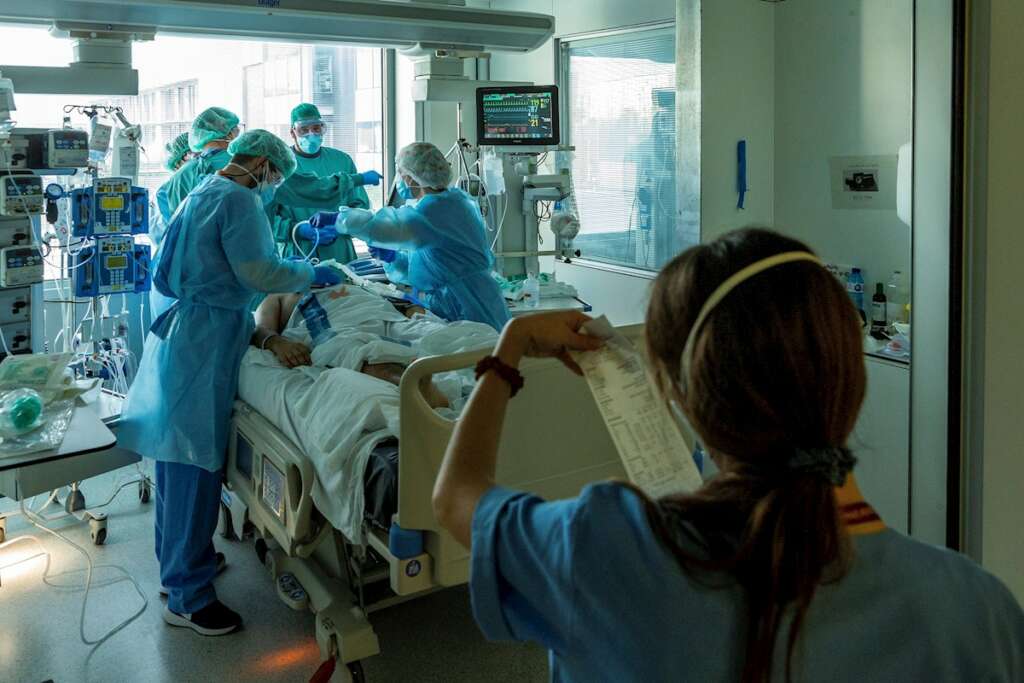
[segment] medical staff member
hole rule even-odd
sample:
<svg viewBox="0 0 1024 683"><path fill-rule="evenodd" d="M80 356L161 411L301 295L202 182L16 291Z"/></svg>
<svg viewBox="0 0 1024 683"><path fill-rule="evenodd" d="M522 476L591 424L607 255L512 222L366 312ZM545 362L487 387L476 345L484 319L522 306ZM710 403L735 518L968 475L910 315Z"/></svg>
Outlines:
<svg viewBox="0 0 1024 683"><path fill-rule="evenodd" d="M239 117L232 112L220 107L210 107L199 114L194 120L188 137L190 150L194 153L194 157L177 170L170 180L158 189L158 206L165 221L169 223L171 217L185 197L201 182L204 177L220 170L227 164L230 158L227 148L231 141L236 138L239 132Z"/></svg>
<svg viewBox="0 0 1024 683"><path fill-rule="evenodd" d="M150 211L150 223L149 236L154 246L158 246L164 234L171 212L167 205L168 199L166 190L167 182L156 191ZM190 160L192 155L188 142L188 133L182 133L169 142L165 144L166 157L164 166L167 170L173 173L179 169Z"/></svg>
<svg viewBox="0 0 1024 683"><path fill-rule="evenodd" d="M291 111L291 136L297 163L297 173L322 178L328 178L338 174L356 178L345 195L325 208L336 209L341 206L369 209L371 205L364 185L378 185L382 177L375 170L360 174L351 156L340 150L323 146L323 137L326 127L318 108L312 104L302 102ZM318 232L306 225L296 233L295 227L313 216L322 205L311 206L287 205L278 203L271 223L284 255L314 255L322 261L332 259L345 264L357 257L350 237L326 231Z"/></svg>
<svg viewBox="0 0 1024 683"><path fill-rule="evenodd" d="M228 634L242 625L240 616L218 601L212 581L218 567L212 539L216 524L232 403L235 398L240 361L255 327L249 307L257 292L291 292L341 282L335 271L279 258L263 206L295 167L294 156L284 142L265 130L251 130L231 143L229 163L188 195L168 226L153 284L174 303L153 323L136 378L127 397L119 437L120 444L156 461L156 549L163 587L168 594L165 622L211 636Z"/></svg>
<svg viewBox="0 0 1024 683"><path fill-rule="evenodd" d="M361 209L346 209L339 214L319 213L310 220L310 226L320 229L334 227L339 233L362 239L375 248L375 253L384 263L390 281L411 286L432 312L450 321L467 320L488 324L500 331L509 319L509 312L499 288L491 273L494 258L487 241L485 227L478 207L468 194L457 188L449 187L453 170L442 152L433 144L420 142L407 145L397 156L398 192L408 203L399 209L385 208L375 214Z"/></svg>
<svg viewBox="0 0 1024 683"><path fill-rule="evenodd" d="M476 620L489 639L534 640L549 648L553 681L1024 681L1024 612L1004 585L965 556L909 538L887 527L862 496L852 472L857 460L847 447L866 390L860 319L841 285L803 244L765 230L734 232L682 254L664 268L653 285L645 330L648 357L662 397L677 405L721 470L695 492L652 499L628 484L609 482L587 486L578 498L551 502L494 484L496 459L507 403L524 382L517 368L523 356L554 356L579 373L568 352L594 350L600 343L578 331L588 318L580 313L541 314L511 321L492 355L477 366L478 382L450 443L433 493L438 522L471 550L471 601Z"/></svg>

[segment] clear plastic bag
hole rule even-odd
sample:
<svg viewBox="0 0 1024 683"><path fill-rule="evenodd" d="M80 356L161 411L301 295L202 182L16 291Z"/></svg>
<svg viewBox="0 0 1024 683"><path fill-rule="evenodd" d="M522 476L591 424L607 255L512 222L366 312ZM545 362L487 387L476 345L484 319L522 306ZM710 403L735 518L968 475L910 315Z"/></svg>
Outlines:
<svg viewBox="0 0 1024 683"><path fill-rule="evenodd" d="M74 410L74 400L60 400L43 407L38 419L39 423L33 430L20 434L4 435L0 441L0 458L15 456L46 450L53 450L59 447L70 425Z"/></svg>
<svg viewBox="0 0 1024 683"><path fill-rule="evenodd" d="M0 397L0 435L7 437L19 436L35 430L43 424L42 414L44 405L44 401L39 392L28 388L22 388L7 392Z"/></svg>

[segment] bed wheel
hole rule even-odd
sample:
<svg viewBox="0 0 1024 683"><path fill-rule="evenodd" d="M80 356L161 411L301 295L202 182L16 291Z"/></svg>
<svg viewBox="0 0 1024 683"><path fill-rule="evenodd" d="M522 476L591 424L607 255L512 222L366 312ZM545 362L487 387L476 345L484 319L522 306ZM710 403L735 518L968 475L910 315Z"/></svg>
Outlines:
<svg viewBox="0 0 1024 683"><path fill-rule="evenodd" d="M265 565L268 553L268 547L264 539L258 537L254 543L254 547L258 558L261 564Z"/></svg>
<svg viewBox="0 0 1024 683"><path fill-rule="evenodd" d="M234 540L235 536L233 528L233 522L230 510L221 502L219 509L217 529L218 534L226 540Z"/></svg>

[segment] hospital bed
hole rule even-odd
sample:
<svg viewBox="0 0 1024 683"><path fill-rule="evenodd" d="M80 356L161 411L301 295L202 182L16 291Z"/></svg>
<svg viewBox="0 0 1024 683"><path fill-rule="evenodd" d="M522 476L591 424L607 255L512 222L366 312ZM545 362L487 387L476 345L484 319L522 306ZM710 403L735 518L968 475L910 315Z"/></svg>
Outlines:
<svg viewBox="0 0 1024 683"><path fill-rule="evenodd" d="M360 661L381 651L368 617L373 612L440 589L466 583L469 578L469 552L437 524L431 507L432 488L455 423L430 409L419 388L421 380L449 371L472 368L490 349L419 359L406 369L400 385L400 436L398 444L398 506L390 532L371 522L364 523L364 541L357 546L329 524L310 499L315 475L310 459L268 419L245 402L238 401L233 418L221 523L223 534L243 538L247 531L254 531L257 551L274 579L279 596L294 609L311 609L316 614L316 637L324 660L339 664L333 680L362 680ZM529 359L523 362L524 389L509 406L499 453L497 482L553 499L575 496L589 482L625 477L621 462L585 381L566 370L557 360ZM622 329L628 337L640 338L640 325Z"/></svg>

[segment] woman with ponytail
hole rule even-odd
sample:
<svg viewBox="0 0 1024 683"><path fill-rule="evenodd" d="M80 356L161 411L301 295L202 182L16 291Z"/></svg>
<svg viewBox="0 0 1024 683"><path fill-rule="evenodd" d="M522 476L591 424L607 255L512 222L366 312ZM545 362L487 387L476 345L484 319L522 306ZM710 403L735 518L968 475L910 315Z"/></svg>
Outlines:
<svg viewBox="0 0 1024 683"><path fill-rule="evenodd" d="M508 324L493 355L479 367L481 377L450 444L433 494L438 521L472 551L471 595L475 617L489 639L532 640L550 649L552 681L999 681L1024 682L1024 613L1004 585L964 556L911 539L887 528L858 490L849 442L866 390L859 317L844 290L805 245L767 230L742 230L685 252L664 268L653 285L645 330L648 360L662 396L674 405L715 461L720 473L690 494L652 500L625 483L589 485L577 499L551 502L494 485L495 462L505 408L521 381L515 368L523 356L556 356L578 372L566 351L594 349L599 343L578 332L588 318L575 312L530 316Z"/></svg>

